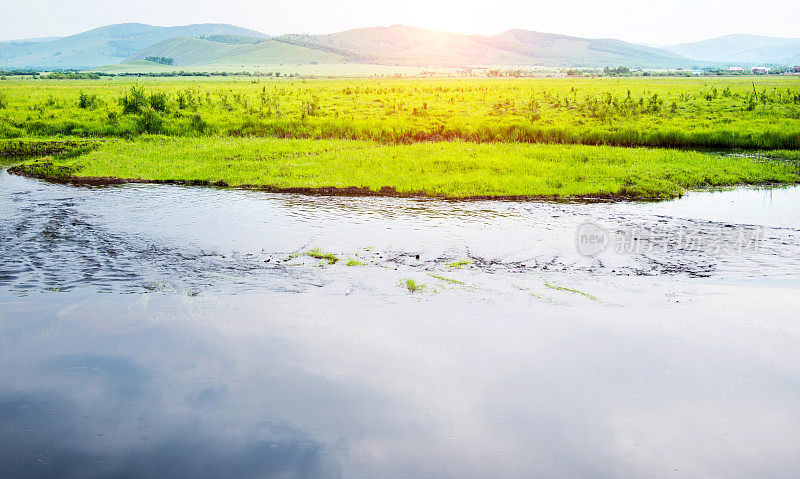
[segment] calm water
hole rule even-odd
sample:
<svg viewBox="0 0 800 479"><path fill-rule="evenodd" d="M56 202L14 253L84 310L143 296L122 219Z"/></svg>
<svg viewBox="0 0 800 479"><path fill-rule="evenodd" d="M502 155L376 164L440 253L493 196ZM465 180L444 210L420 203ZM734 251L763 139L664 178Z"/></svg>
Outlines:
<svg viewBox="0 0 800 479"><path fill-rule="evenodd" d="M800 209L800 188L693 193L677 201L660 203L588 204L505 202L454 202L416 199L311 197L210 189L134 185L104 188L74 188L11 176L0 173L0 359L0 476L31 477L648 477L796 477L800 472ZM604 234L610 244L595 256L585 256L577 238L587 223ZM299 254L315 246L343 258L334 266ZM399 285L409 278L427 286L414 295ZM353 258L364 266L345 266Z"/></svg>

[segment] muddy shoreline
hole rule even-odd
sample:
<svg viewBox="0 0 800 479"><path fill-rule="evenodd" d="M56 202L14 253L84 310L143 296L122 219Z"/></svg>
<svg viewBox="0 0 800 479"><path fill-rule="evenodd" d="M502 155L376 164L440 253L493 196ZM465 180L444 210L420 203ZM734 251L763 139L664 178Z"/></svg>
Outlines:
<svg viewBox="0 0 800 479"><path fill-rule="evenodd" d="M73 175L39 175L31 173L19 166L11 166L7 170L10 174L62 184L96 187L135 184L171 185L225 188L238 190L261 191L271 193L297 194L313 196L420 198L425 198L452 201L482 201L489 200L498 201L568 203L650 202L667 201L682 198L685 193L679 193L672 197L654 197L617 194L592 194L576 196L536 195L477 195L461 197L454 197L443 195L434 195L422 192L398 192L394 187L383 186L378 192L365 187L336 187L332 186L320 187L279 187L271 185L246 184L233 186L222 180L214 182L203 180L179 180L175 179L157 180L111 177L85 177ZM720 188L725 189L750 186L763 188L784 187L788 185L781 183L744 183ZM703 191L702 187L691 191Z"/></svg>

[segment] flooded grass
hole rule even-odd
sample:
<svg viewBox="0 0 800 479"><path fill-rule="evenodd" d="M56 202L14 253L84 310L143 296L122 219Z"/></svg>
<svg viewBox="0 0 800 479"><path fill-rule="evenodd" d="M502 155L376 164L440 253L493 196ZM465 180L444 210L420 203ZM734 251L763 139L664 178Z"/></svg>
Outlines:
<svg viewBox="0 0 800 479"><path fill-rule="evenodd" d="M599 300L594 296L588 293L579 290L557 285L549 282L544 282L545 286L550 289L560 291L572 293L584 296L589 299L593 301Z"/></svg>
<svg viewBox="0 0 800 479"><path fill-rule="evenodd" d="M430 276L441 281L452 284L459 285L463 285L466 284L462 281L457 280L434 274L430 274Z"/></svg>
<svg viewBox="0 0 800 479"><path fill-rule="evenodd" d="M417 282L413 279L408 278L401 282L401 285L407 289L409 293L414 293L421 292L426 286L426 284Z"/></svg>
<svg viewBox="0 0 800 479"><path fill-rule="evenodd" d="M779 159L796 162L800 162L800 150L772 150L770 151L762 152L761 155L766 158Z"/></svg>
<svg viewBox="0 0 800 479"><path fill-rule="evenodd" d="M533 297L537 299L551 303L553 302L553 299L549 297L535 293L530 292L529 294Z"/></svg>
<svg viewBox="0 0 800 479"><path fill-rule="evenodd" d="M471 260L460 260L444 264L446 265L444 266L454 269L462 269L462 268L471 264Z"/></svg>
<svg viewBox="0 0 800 479"><path fill-rule="evenodd" d="M335 254L328 252L323 251L318 248L315 248L303 254L310 257L327 262L327 264L332 265L338 263L339 259Z"/></svg>

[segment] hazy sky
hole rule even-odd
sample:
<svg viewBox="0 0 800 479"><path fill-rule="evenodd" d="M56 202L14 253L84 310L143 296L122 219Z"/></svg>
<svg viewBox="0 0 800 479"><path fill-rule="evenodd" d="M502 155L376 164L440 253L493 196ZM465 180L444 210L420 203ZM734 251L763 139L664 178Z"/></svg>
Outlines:
<svg viewBox="0 0 800 479"><path fill-rule="evenodd" d="M366 26L405 24L434 29L470 33L495 34L511 28L517 28L590 37L611 37L636 42L665 44L699 40L732 33L748 33L777 36L800 37L800 0L601 0L520 1L516 0L407 0L397 1L363 0L332 2L321 0L262 1L242 0L27 0L22 1L2 0L5 6L0 8L0 40L72 34L112 23L137 22L166 26L208 22L233 24L270 34L293 33L325 33Z"/></svg>

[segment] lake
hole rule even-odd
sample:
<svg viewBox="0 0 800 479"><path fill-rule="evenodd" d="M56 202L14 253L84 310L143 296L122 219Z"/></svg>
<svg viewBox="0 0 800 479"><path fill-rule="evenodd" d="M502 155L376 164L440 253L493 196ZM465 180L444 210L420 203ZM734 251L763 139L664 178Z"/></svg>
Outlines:
<svg viewBox="0 0 800 479"><path fill-rule="evenodd" d="M255 191L151 185L72 187L14 176L0 172L0 287L0 475L20 477L477 477L793 477L800 473L800 207L800 188L747 188L692 192L675 201L648 203L524 202L282 195ZM303 254L314 248L336 255L335 265ZM425 286L411 293L406 281Z"/></svg>

